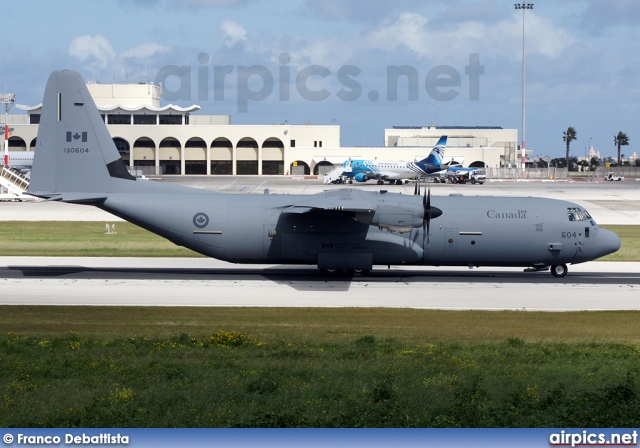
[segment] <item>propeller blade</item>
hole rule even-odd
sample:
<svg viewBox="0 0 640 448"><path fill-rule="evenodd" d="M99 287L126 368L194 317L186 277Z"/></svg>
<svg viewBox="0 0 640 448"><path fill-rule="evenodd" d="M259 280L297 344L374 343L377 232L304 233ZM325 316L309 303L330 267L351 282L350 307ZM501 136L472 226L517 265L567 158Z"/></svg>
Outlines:
<svg viewBox="0 0 640 448"><path fill-rule="evenodd" d="M429 215L430 219L433 219L438 217L442 215L442 211L436 207L431 207L430 202L430 190L427 202L427 206L429 210Z"/></svg>
<svg viewBox="0 0 640 448"><path fill-rule="evenodd" d="M418 184L419 180L417 180L414 187L414 196L418 195Z"/></svg>
<svg viewBox="0 0 640 448"><path fill-rule="evenodd" d="M423 247L424 249L425 237L427 240L427 247L429 247L429 238L430 218L429 214L430 194L430 188L427 189L429 190L425 190L423 198L423 208L424 212L422 225L423 229ZM427 192L429 193L429 197L427 199Z"/></svg>
<svg viewBox="0 0 640 448"><path fill-rule="evenodd" d="M430 207L430 187L428 187L428 189L425 193L425 198L423 201L423 205L425 205L428 210Z"/></svg>
<svg viewBox="0 0 640 448"><path fill-rule="evenodd" d="M438 217L442 215L442 211L436 207L431 207L430 192L430 188L424 191L423 200L423 205L424 213L422 225L423 229L423 248L426 238L427 246L428 248L430 244L429 238L430 228L430 220Z"/></svg>
<svg viewBox="0 0 640 448"><path fill-rule="evenodd" d="M427 248L429 244L428 232L429 226L429 220L423 219L422 225L423 233L423 242L422 246L424 250L425 244L425 238L427 241Z"/></svg>

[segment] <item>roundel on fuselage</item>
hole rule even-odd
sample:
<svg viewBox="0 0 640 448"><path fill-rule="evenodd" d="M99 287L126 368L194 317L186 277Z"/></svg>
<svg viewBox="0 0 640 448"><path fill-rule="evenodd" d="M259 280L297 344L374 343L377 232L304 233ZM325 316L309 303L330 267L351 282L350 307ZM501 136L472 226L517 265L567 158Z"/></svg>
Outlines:
<svg viewBox="0 0 640 448"><path fill-rule="evenodd" d="M203 228L207 226L209 222L209 218L208 215L202 212L198 212L200 213L195 214L193 218L193 223L196 227L201 228Z"/></svg>

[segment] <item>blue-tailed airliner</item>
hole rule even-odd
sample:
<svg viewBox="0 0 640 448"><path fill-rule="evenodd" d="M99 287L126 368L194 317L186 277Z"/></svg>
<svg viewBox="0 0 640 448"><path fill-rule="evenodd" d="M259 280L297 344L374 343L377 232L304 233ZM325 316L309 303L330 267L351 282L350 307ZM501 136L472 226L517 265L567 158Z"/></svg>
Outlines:
<svg viewBox="0 0 640 448"><path fill-rule="evenodd" d="M350 159L345 161L342 165L332 172L325 176L323 183L336 183L336 181L344 179L354 179L358 182L366 182L374 178L380 185L385 181L400 184L406 180L428 176L446 169L443 163L443 158L447 140L447 136L442 136L431 151L428 157L416 162L367 160L361 159L354 160Z"/></svg>

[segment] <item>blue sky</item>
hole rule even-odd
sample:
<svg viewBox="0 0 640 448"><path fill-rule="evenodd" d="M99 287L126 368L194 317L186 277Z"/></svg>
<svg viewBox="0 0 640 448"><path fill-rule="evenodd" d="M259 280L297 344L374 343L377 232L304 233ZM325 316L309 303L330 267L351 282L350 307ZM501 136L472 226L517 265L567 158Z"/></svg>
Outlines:
<svg viewBox="0 0 640 448"><path fill-rule="evenodd" d="M522 12L514 9L514 1L496 0L296 0L104 0L100 2L27 0L3 5L3 57L0 66L0 80L22 105L40 104L49 72L64 68L79 70L86 80L105 83L144 81L163 82L165 104L200 105L203 113L230 114L235 124L311 123L341 125L342 145L383 145L383 130L394 125L490 125L521 129ZM578 140L572 143L572 155L582 156L589 143L604 156L614 156L613 136L622 130L629 136L630 146L622 151L628 156L639 149L640 67L640 2L633 0L538 0L525 15L527 101L526 146L536 154L564 155L562 132L572 125L577 131ZM471 74L466 73L473 57L478 58ZM395 70L406 74L395 78Z"/></svg>

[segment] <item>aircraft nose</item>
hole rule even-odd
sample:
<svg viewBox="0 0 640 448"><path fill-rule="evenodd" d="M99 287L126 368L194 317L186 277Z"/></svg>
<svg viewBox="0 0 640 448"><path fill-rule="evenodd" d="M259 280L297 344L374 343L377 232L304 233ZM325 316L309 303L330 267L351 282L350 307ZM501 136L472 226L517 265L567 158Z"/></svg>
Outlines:
<svg viewBox="0 0 640 448"><path fill-rule="evenodd" d="M597 236L595 246L595 252L596 258L598 258L609 254L615 252L621 248L621 242L619 236L615 233L611 231L604 229L600 229Z"/></svg>

